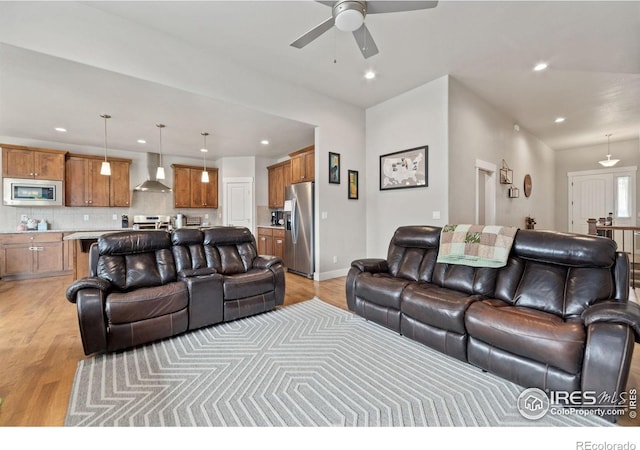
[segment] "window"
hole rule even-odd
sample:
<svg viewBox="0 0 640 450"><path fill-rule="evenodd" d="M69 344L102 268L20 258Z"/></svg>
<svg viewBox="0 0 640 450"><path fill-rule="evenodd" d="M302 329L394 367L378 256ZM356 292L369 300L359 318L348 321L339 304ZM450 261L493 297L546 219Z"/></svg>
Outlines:
<svg viewBox="0 0 640 450"><path fill-rule="evenodd" d="M631 185L631 176L616 176L616 218L631 218L631 191L630 193Z"/></svg>

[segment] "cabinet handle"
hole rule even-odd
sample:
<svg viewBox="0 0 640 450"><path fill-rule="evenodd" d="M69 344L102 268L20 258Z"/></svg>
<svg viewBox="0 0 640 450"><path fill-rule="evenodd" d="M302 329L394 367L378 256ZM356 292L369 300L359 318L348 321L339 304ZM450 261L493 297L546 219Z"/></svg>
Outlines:
<svg viewBox="0 0 640 450"><path fill-rule="evenodd" d="M32 172L31 171L30 176L34 176L34 173Z"/></svg>
<svg viewBox="0 0 640 450"><path fill-rule="evenodd" d="M34 176L38 176L38 173L34 173Z"/></svg>
<svg viewBox="0 0 640 450"><path fill-rule="evenodd" d="M29 247L29 250L32 251L41 251L45 249L42 247Z"/></svg>
<svg viewBox="0 0 640 450"><path fill-rule="evenodd" d="M282 240L276 240L276 243L281 244L282 242Z"/></svg>
<svg viewBox="0 0 640 450"><path fill-rule="evenodd" d="M265 237L261 237L261 240L264 241L267 239Z"/></svg>

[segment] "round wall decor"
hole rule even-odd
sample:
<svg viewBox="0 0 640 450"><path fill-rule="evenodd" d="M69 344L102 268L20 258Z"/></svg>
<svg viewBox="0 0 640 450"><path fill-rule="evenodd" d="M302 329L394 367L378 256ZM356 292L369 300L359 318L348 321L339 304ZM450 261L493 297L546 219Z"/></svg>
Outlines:
<svg viewBox="0 0 640 450"><path fill-rule="evenodd" d="M532 188L532 181L531 177L528 173L524 178L524 193L527 198L530 196Z"/></svg>

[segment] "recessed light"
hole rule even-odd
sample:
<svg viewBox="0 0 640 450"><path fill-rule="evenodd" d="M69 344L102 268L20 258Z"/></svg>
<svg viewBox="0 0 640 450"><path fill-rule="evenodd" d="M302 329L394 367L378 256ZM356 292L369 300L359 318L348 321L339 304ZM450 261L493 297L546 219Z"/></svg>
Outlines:
<svg viewBox="0 0 640 450"><path fill-rule="evenodd" d="M142 139L138 139L137 142L141 144L146 144L147 142L146 140Z"/></svg>
<svg viewBox="0 0 640 450"><path fill-rule="evenodd" d="M208 151L209 150L205 148L201 148L200 151L203 153L207 153Z"/></svg>
<svg viewBox="0 0 640 450"><path fill-rule="evenodd" d="M376 77L376 73L372 70L368 70L364 75L365 79L370 80L374 79Z"/></svg>
<svg viewBox="0 0 640 450"><path fill-rule="evenodd" d="M544 70L548 68L548 64L543 62L541 63L537 63L539 64L535 65L533 70L536 71L540 71Z"/></svg>
<svg viewBox="0 0 640 450"><path fill-rule="evenodd" d="M55 130L59 132L63 132L61 133L67 132L67 129L66 129L62 127L56 127Z"/></svg>
<svg viewBox="0 0 640 450"><path fill-rule="evenodd" d="M555 119L555 123L561 123L565 121L565 118L563 117L558 117Z"/></svg>
<svg viewBox="0 0 640 450"><path fill-rule="evenodd" d="M265 139L266 140L262 140L259 142L263 145L268 145L269 143L269 141Z"/></svg>

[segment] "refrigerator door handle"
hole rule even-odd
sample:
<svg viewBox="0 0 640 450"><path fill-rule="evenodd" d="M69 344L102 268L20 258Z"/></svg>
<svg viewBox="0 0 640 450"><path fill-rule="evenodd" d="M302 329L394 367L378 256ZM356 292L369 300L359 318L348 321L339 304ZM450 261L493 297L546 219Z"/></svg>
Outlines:
<svg viewBox="0 0 640 450"><path fill-rule="evenodd" d="M292 243L297 244L298 235L297 224L297 218L296 220L297 212L297 202L295 198L291 200L292 205L291 210L291 227Z"/></svg>

